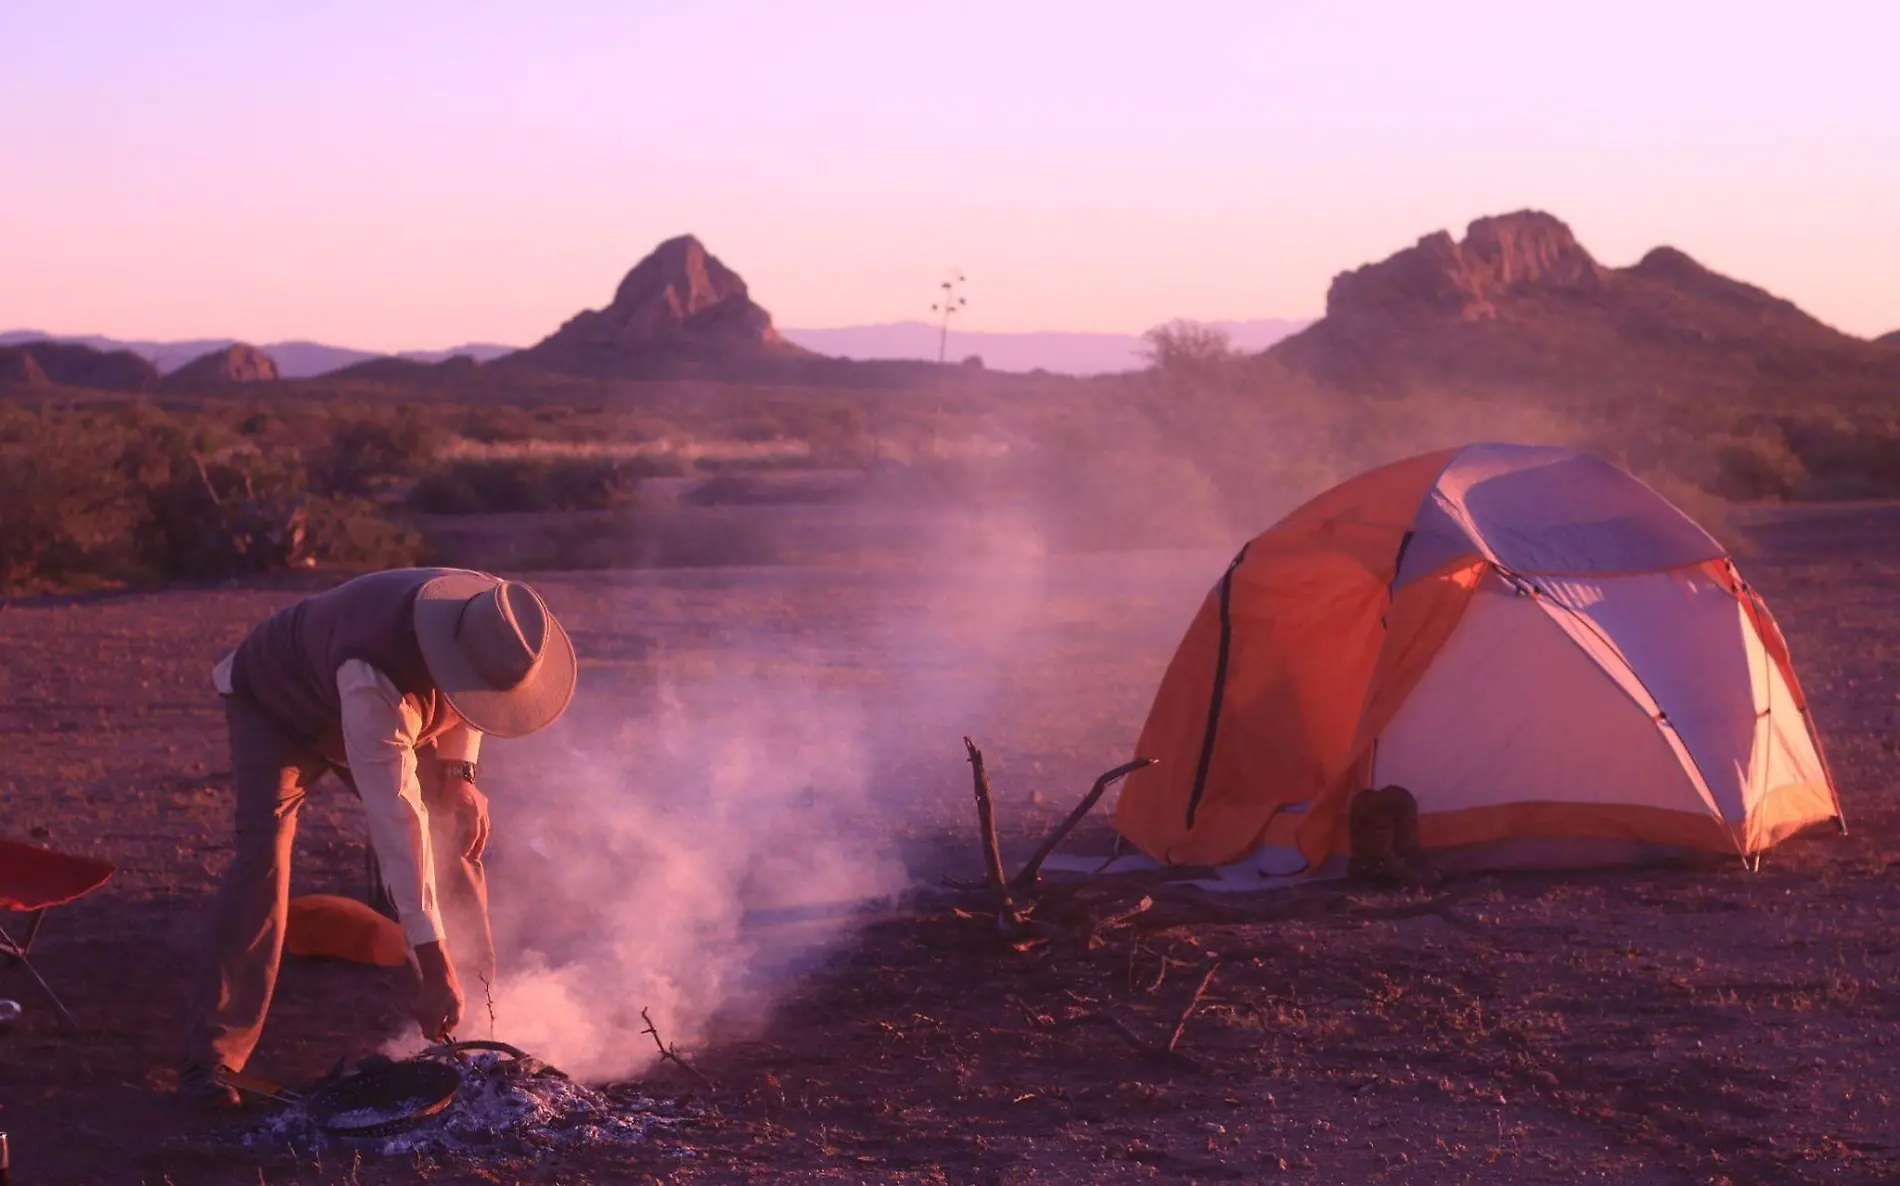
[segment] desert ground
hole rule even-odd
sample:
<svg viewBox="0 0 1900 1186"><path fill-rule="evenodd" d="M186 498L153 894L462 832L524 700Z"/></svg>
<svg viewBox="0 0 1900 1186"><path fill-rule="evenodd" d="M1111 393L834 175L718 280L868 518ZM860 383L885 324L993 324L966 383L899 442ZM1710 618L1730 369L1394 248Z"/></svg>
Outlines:
<svg viewBox="0 0 1900 1186"><path fill-rule="evenodd" d="M229 847L230 771L207 667L256 619L327 579L10 603L0 613L0 826L8 835L107 858L120 867L105 889L51 916L36 954L85 1028L68 1034L16 970L0 969L0 994L22 1000L25 1018L0 1030L0 1114L21 1183L754 1182L1882 1183L1900 1181L1900 624L1900 508L1855 506L1749 516L1738 561L1780 617L1823 731L1851 830L1797 836L1750 873L1737 860L1693 868L1488 876L1462 886L1456 912L1383 919L1348 909L1276 922L1208 924L1016 951L930 897L904 899L827 942L743 1019L712 1019L681 1043L695 1072L651 1061L637 1032L620 1092L670 1116L640 1143L429 1159L240 1147L231 1134L255 1121L184 1115L170 1098L179 1018L201 915ZM576 753L637 752L671 728L669 758L622 771L628 802L652 804L695 794L691 755L730 769L725 733L754 732L745 758L769 775L788 763L832 863L894 859L919 887L979 872L962 735L985 747L1012 863L1068 809L1098 772L1125 759L1173 643L1227 556L1204 551L1045 555L999 524L964 524L927 555L903 563L528 574L571 628L585 665L576 710L546 736L495 745L483 760L494 812L497 895L523 880L533 803ZM305 1082L394 1033L408 993L404 974L290 958L253 1072ZM364 832L355 802L331 782L312 794L299 839L296 891L361 892ZM1214 958L1220 964L1171 1061L1145 1057L1107 1027L1063 1024L1090 1012L1159 1041ZM1417 894L1340 888L1357 903L1404 904ZM1101 811L1071 846L1106 846Z"/></svg>

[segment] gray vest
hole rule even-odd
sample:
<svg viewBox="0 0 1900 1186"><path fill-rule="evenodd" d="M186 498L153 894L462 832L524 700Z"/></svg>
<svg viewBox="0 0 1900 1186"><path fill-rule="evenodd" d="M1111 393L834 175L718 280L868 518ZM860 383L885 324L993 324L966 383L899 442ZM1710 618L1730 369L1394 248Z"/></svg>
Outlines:
<svg viewBox="0 0 1900 1186"><path fill-rule="evenodd" d="M383 673L420 713L424 728L419 744L426 744L459 721L437 690L426 667L414 629L413 608L420 588L447 569L414 568L382 571L359 577L274 613L252 629L236 650L232 675L233 691L250 699L298 738L318 746L334 761L342 760L340 696L336 684L336 672L345 661L362 660Z"/></svg>

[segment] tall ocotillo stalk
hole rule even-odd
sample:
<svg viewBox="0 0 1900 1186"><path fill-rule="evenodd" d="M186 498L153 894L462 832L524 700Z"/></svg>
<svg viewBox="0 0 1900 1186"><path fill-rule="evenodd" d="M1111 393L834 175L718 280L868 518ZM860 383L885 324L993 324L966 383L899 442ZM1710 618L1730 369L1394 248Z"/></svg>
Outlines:
<svg viewBox="0 0 1900 1186"><path fill-rule="evenodd" d="M966 279L960 271L953 271L948 279L940 283L941 296L938 302L931 306L932 311L940 314L939 370L936 375L936 392L939 398L937 412L940 416L943 410L942 400L945 384L944 368L947 361L947 339L950 320L953 314L967 306L967 299L958 291ZM938 425L933 421L931 429L934 448Z"/></svg>
<svg viewBox="0 0 1900 1186"><path fill-rule="evenodd" d="M947 338L951 315L967 306L967 299L961 295L959 289L966 279L960 272L952 272L951 277L940 284L942 294L938 302L931 306L932 311L941 314L939 362L940 366L947 362Z"/></svg>

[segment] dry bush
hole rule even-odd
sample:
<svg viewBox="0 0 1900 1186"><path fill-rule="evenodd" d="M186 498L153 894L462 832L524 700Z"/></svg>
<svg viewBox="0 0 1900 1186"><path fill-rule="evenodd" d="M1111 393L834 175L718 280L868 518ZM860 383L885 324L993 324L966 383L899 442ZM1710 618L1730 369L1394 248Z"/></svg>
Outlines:
<svg viewBox="0 0 1900 1186"><path fill-rule="evenodd" d="M1142 353L1154 368L1166 374L1195 373L1217 368L1234 360L1235 354L1230 335L1218 326L1178 319L1150 329L1143 334Z"/></svg>
<svg viewBox="0 0 1900 1186"><path fill-rule="evenodd" d="M113 545L124 539L134 519L134 510L114 472L112 450L100 450L102 432L77 418L48 416L10 408L0 418L0 591L15 592L92 583L102 571L116 567Z"/></svg>
<svg viewBox="0 0 1900 1186"><path fill-rule="evenodd" d="M1900 418L1888 412L1847 416L1827 415L1782 419L1778 429L1806 473L1804 479L1795 486L1793 497L1809 500L1900 498Z"/></svg>
<svg viewBox="0 0 1900 1186"><path fill-rule="evenodd" d="M1715 475L1711 484L1713 493L1739 501L1786 500L1803 487L1809 477L1803 463L1777 431L1770 429L1751 435L1731 438L1717 445L1713 459Z"/></svg>
<svg viewBox="0 0 1900 1186"><path fill-rule="evenodd" d="M608 457L573 456L467 459L453 461L424 473L409 496L410 505L425 515L462 515L529 512L605 510L624 503L634 495L644 467L634 462Z"/></svg>
<svg viewBox="0 0 1900 1186"><path fill-rule="evenodd" d="M9 592L65 589L129 581L217 579L321 563L370 566L412 563L420 554L420 537L385 518L379 509L362 499L315 487L303 452L283 446L261 447L241 430L268 428L257 417L230 413L177 415L143 403L101 409L9 408L0 420L0 587Z"/></svg>
<svg viewBox="0 0 1900 1186"><path fill-rule="evenodd" d="M831 505L856 502L866 496L862 481L827 479L824 475L782 474L771 471L729 469L718 472L683 495L681 500L690 506L748 506Z"/></svg>
<svg viewBox="0 0 1900 1186"><path fill-rule="evenodd" d="M305 446L304 456L312 487L325 493L345 497L368 496L392 482L416 474L430 464L449 437L440 424L423 409L409 405L391 412L346 414L332 418L325 431Z"/></svg>
<svg viewBox="0 0 1900 1186"><path fill-rule="evenodd" d="M471 409L461 426L461 434L471 440L485 444L533 441L540 435L542 424L527 408L503 405Z"/></svg>

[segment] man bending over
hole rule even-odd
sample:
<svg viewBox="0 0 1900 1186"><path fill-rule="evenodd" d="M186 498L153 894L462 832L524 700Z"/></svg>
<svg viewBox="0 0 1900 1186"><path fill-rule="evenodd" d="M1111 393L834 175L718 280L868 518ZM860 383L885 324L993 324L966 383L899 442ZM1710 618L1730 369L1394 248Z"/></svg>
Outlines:
<svg viewBox="0 0 1900 1186"><path fill-rule="evenodd" d="M287 922L291 854L298 812L312 783L331 770L359 794L369 822L371 845L421 979L413 1013L425 1037L445 1038L461 1020L463 997L459 974L492 979L493 961L482 854L489 833L486 800L475 785L475 763L483 733L506 738L533 733L558 719L572 698L578 669L570 640L531 587L456 568L387 570L354 579L266 617L212 672L224 701L236 795L236 850L214 905L189 1012L181 1095L202 1108L229 1108L240 1102L225 1074L243 1069L259 1040L279 969Z"/></svg>

